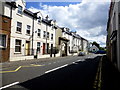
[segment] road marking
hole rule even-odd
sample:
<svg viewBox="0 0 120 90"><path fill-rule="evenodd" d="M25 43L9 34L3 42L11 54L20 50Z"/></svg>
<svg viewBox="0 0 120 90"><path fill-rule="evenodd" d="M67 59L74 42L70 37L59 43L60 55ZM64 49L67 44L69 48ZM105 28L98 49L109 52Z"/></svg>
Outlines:
<svg viewBox="0 0 120 90"><path fill-rule="evenodd" d="M78 62L82 60L77 60Z"/></svg>
<svg viewBox="0 0 120 90"><path fill-rule="evenodd" d="M16 72L22 68L25 67L34 67L43 66L45 65L41 65L31 64L27 66L20 66L14 70L6 71L0 71L0 73L7 73L12 72Z"/></svg>
<svg viewBox="0 0 120 90"><path fill-rule="evenodd" d="M79 63L81 61L82 62L86 60L77 60Z"/></svg>
<svg viewBox="0 0 120 90"><path fill-rule="evenodd" d="M20 82L14 82L14 83L1 87L0 90L10 87L19 83Z"/></svg>
<svg viewBox="0 0 120 90"><path fill-rule="evenodd" d="M45 73L48 73L59 69L65 67L69 65L67 64L64 65L56 68L55 68L51 70L46 71Z"/></svg>

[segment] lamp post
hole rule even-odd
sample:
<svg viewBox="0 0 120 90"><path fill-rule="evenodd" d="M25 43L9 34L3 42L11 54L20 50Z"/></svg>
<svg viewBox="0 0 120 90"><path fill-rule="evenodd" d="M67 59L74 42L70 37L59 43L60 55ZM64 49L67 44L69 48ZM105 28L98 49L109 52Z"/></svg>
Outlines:
<svg viewBox="0 0 120 90"><path fill-rule="evenodd" d="M45 18L46 18L46 46L45 44L46 54L47 52L47 29L48 31L47 23L49 16L48 18L48 14Z"/></svg>
<svg viewBox="0 0 120 90"><path fill-rule="evenodd" d="M32 31L32 55L34 55L33 42L34 38L33 40L34 34L34 19L37 18L37 14L40 12L35 12L37 13L33 13L33 18Z"/></svg>

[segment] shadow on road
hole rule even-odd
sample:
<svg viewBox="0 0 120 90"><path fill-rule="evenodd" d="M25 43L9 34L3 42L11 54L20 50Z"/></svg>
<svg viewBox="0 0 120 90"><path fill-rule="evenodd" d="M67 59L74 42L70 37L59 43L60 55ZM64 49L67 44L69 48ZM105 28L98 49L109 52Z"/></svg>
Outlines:
<svg viewBox="0 0 120 90"><path fill-rule="evenodd" d="M92 58L90 59L86 59L86 60L81 62L81 61L74 64L68 65L68 66L52 72L45 74L41 76L27 81L19 84L15 86L9 87L12 88L23 88L22 90L28 89L29 90L36 90L43 89L47 90L50 89L54 89L58 90L59 89L63 90L67 89L66 90L70 89L75 90L75 89L80 90L94 90L93 87L93 83L95 79L96 74L99 61L101 57L102 56L99 56L93 59Z"/></svg>

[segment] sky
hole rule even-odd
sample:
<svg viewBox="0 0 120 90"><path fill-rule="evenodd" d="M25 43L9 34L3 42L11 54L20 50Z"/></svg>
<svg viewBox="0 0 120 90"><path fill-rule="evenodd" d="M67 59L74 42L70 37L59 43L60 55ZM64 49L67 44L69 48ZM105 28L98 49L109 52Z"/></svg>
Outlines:
<svg viewBox="0 0 120 90"><path fill-rule="evenodd" d="M100 44L100 46L104 47L106 44L106 39L107 31L106 31L108 16L109 6L110 2L86 2L86 0L82 0L79 2L27 2L25 7L33 12L41 11L42 14L45 19L46 15L49 15L49 19L57 20L56 21L58 26L62 27L66 27L70 29L72 31L77 31L78 34L84 38L90 41L91 42L95 41Z"/></svg>

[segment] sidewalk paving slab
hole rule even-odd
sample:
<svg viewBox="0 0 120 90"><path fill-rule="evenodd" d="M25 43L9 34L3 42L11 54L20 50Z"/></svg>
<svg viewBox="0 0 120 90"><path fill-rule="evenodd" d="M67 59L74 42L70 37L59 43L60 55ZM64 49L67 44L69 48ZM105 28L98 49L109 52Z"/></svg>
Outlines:
<svg viewBox="0 0 120 90"><path fill-rule="evenodd" d="M102 80L101 85L101 90L120 90L120 72L118 70L113 64L110 60L108 60L106 56L104 56L102 62L102 75L101 76Z"/></svg>

